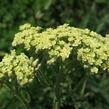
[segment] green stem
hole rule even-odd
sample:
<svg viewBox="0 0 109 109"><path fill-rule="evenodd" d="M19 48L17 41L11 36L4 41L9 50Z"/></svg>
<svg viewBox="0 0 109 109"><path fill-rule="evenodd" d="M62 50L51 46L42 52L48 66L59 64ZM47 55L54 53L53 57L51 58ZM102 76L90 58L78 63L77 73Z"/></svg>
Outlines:
<svg viewBox="0 0 109 109"><path fill-rule="evenodd" d="M83 84L81 92L80 93L82 97L84 94L87 82L87 80L86 78Z"/></svg>
<svg viewBox="0 0 109 109"><path fill-rule="evenodd" d="M59 63L56 65L58 66L57 70L56 81L54 92L55 94L53 102L53 109L60 109L60 101L61 103L60 96L61 92L60 91L60 85L62 73L62 66L59 65Z"/></svg>
<svg viewBox="0 0 109 109"><path fill-rule="evenodd" d="M25 109L29 109L28 105L24 102L24 100L18 95L16 95L16 97L22 104L24 108Z"/></svg>
<svg viewBox="0 0 109 109"><path fill-rule="evenodd" d="M54 101L53 105L53 109L60 109L60 101L56 98L54 96L54 100L53 103Z"/></svg>

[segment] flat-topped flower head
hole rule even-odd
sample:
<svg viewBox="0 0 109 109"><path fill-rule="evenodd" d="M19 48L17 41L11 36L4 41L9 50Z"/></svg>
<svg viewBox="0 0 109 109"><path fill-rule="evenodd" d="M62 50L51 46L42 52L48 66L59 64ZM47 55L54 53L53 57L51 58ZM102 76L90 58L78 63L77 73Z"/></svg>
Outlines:
<svg viewBox="0 0 109 109"><path fill-rule="evenodd" d="M32 56L31 58L29 58L23 53L22 53L19 55L16 54L15 50L14 50L10 52L12 53L10 54L6 54L0 63L0 78L5 77L3 76L8 75L9 79L12 75L15 75L17 79L17 80L21 86L22 85L27 84L27 83L32 81L34 77L33 75L35 70L35 66L37 65L37 62L33 60Z"/></svg>
<svg viewBox="0 0 109 109"><path fill-rule="evenodd" d="M54 63L60 56L63 62L64 61L69 58L70 55L75 54L76 54L77 59L81 64L83 67L84 69L84 65L86 65L90 72L95 73L99 72L99 70L108 70L109 68L109 60L108 62L109 54L109 49L108 45L109 45L107 40L109 39L108 37L106 38L102 37L101 35L87 29L83 29L72 27L71 27L67 24L62 25L57 27L58 28L49 28L45 30L41 31L40 31L39 27L33 27L29 24L24 24L26 25L21 26L20 32L16 34L14 40L12 44L13 46L22 45L24 46L24 49L29 50L33 48L35 48L37 52L35 53L37 54L39 50L45 50L48 52L49 58L47 62L48 63ZM86 70L86 67L85 68Z"/></svg>

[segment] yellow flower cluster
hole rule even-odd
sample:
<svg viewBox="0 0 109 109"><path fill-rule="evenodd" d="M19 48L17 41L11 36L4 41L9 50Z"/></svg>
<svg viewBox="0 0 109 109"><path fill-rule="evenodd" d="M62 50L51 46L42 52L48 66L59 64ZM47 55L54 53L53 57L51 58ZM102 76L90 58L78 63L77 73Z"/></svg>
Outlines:
<svg viewBox="0 0 109 109"><path fill-rule="evenodd" d="M109 49L108 45L109 37L107 42L107 39L96 33L87 29L82 29L71 27L70 26L66 24L59 26L55 29L53 28L49 28L44 31L41 30L40 27L33 27L29 24L26 24L20 27L20 32L15 35L15 38L12 44L13 46L22 45L23 45L26 50L28 50L32 48L33 47L37 50L35 51L42 50L47 50L50 58L48 61L49 64L55 62L58 57L62 57L61 58L63 62L65 59L69 58L69 56L73 54L73 53L77 55L77 60L81 62L84 68L85 69L89 69L89 71L93 73L97 73L102 70L109 70Z"/></svg>
<svg viewBox="0 0 109 109"><path fill-rule="evenodd" d="M35 39L33 38L37 36L36 34L41 28L40 27L34 28L36 27L31 27L31 25L29 24L25 24L19 27L21 28L18 28L22 31L20 32L16 34L15 33L15 38L13 43L11 44L14 46L22 44L24 44L26 49L29 50L31 46L31 41Z"/></svg>
<svg viewBox="0 0 109 109"><path fill-rule="evenodd" d="M13 75L15 75L20 85L23 85L27 83L32 81L34 76L33 75L34 70L35 72L35 67L37 63L35 60L34 62L32 56L30 59L23 53L22 53L19 55L16 54L15 50L13 50L12 49L11 54L6 54L0 63L0 78L4 77L6 74L9 78Z"/></svg>

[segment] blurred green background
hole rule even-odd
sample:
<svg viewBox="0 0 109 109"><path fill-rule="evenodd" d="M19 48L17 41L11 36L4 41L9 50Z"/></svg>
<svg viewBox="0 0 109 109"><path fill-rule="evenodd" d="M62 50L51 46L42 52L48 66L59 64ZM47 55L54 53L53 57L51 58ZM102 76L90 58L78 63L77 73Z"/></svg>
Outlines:
<svg viewBox="0 0 109 109"><path fill-rule="evenodd" d="M19 25L23 24L28 22L36 26L36 25L44 27L54 27L61 24L68 23L73 26L85 28L88 28L99 33L103 34L109 33L109 0L0 0L0 50L3 51L9 51L14 35L18 30Z"/></svg>

